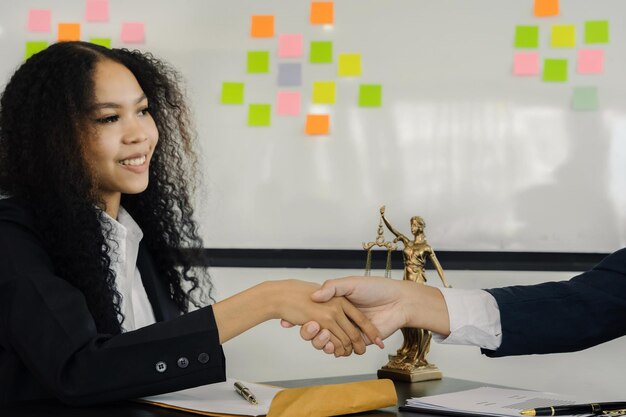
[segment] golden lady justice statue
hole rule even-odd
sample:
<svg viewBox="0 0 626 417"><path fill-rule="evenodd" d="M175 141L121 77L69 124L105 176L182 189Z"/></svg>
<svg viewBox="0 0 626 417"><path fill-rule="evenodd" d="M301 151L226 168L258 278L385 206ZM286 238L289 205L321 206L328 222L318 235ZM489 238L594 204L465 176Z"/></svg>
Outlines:
<svg viewBox="0 0 626 417"><path fill-rule="evenodd" d="M411 382L439 379L442 379L442 372L433 364L428 363L426 356L429 351L432 334L425 329L401 328L404 339L402 345L395 355L389 355L389 362L378 371L378 377ZM431 260L444 286L451 287L445 280L443 269L437 259L434 251L428 244L424 233L425 223L421 217L415 216L410 219L411 232L414 239L408 238L393 227L385 217L385 206L381 206L380 210L381 220L396 237L393 242L393 249L398 241L403 244L404 274L403 279L412 281L419 285L423 285L426 281L424 268L427 256ZM384 243L380 244L382 228L379 226L377 246L386 246L389 251L390 246ZM364 249L368 249L368 244L364 244ZM387 268L389 269L389 259Z"/></svg>

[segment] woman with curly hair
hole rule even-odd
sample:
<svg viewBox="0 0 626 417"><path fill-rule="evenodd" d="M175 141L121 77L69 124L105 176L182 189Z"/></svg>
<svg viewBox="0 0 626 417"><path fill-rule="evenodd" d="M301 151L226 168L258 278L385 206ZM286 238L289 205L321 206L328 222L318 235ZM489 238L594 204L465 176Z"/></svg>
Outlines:
<svg viewBox="0 0 626 417"><path fill-rule="evenodd" d="M192 173L196 170L193 136L177 73L152 55L121 49L110 49L83 42L58 43L26 60L10 79L0 100L0 194L4 195L0 205L0 403L55 397L70 404L87 404L150 395L225 380L225 364L221 344L265 320L280 318L299 325L313 320L331 333L330 339L339 349L338 355L365 351L360 329L373 341L379 332L343 297L321 305L309 300L318 285L295 280L265 282L210 306L211 285L206 270L193 268L193 257L203 246L192 217Z"/></svg>

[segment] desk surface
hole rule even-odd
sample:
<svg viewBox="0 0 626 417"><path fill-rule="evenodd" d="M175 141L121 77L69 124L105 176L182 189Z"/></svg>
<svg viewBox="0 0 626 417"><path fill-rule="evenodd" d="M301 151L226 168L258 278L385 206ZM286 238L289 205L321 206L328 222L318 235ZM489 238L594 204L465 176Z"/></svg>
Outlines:
<svg viewBox="0 0 626 417"><path fill-rule="evenodd" d="M189 413L128 401L90 407L68 407L55 402L41 402L25 404L8 408L0 409L0 414L15 417L62 417L189 417L195 415ZM458 391L484 386L495 386L495 385L451 378L444 378L443 380L414 383L396 382L395 385L398 396L398 405L404 404L406 399L412 397L418 397ZM348 376L295 380L283 381L268 381L267 383L288 388L294 387L351 382L377 378L375 375L358 375L356 376ZM386 417L407 417L430 416L432 414L400 412L396 406L370 412L355 414L353 416L365 417L369 416Z"/></svg>

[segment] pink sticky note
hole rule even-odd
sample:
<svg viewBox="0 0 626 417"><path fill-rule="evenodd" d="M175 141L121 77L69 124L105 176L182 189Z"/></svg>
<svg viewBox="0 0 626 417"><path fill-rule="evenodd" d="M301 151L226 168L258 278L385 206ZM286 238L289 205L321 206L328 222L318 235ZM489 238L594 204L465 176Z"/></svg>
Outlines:
<svg viewBox="0 0 626 417"><path fill-rule="evenodd" d="M86 10L85 19L92 22L105 22L109 20L109 0L87 0L86 6Z"/></svg>
<svg viewBox="0 0 626 417"><path fill-rule="evenodd" d="M300 114L301 98L300 92L294 91L295 92L287 91L279 91L277 94L277 104L276 106L278 115L286 115L295 116Z"/></svg>
<svg viewBox="0 0 626 417"><path fill-rule="evenodd" d="M121 38L122 42L129 43L144 43L144 23L136 22L123 22L122 25Z"/></svg>
<svg viewBox="0 0 626 417"><path fill-rule="evenodd" d="M51 10L35 9L30 9L28 16L28 31L33 32L50 32L51 28Z"/></svg>
<svg viewBox="0 0 626 417"><path fill-rule="evenodd" d="M297 58L302 57L303 53L303 36L300 34L279 34L278 56L282 58Z"/></svg>
<svg viewBox="0 0 626 417"><path fill-rule="evenodd" d="M540 58L539 53L533 52L515 52L514 57L513 74L518 76L533 75L538 75L540 72Z"/></svg>
<svg viewBox="0 0 626 417"><path fill-rule="evenodd" d="M597 74L603 72L604 56L604 50L600 49L581 49L578 53L578 60L577 69L578 73L583 74Z"/></svg>

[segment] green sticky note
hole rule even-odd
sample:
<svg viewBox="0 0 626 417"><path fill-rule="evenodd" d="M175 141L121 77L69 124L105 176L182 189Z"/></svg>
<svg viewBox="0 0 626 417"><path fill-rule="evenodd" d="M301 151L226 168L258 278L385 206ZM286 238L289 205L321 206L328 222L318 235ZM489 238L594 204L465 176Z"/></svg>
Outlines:
<svg viewBox="0 0 626 417"><path fill-rule="evenodd" d="M576 43L576 29L574 25L553 25L551 33L551 46L555 48L570 48L575 47Z"/></svg>
<svg viewBox="0 0 626 417"><path fill-rule="evenodd" d="M310 53L309 55L310 63L333 63L333 45L331 41L312 41L310 44Z"/></svg>
<svg viewBox="0 0 626 417"><path fill-rule="evenodd" d="M365 84L361 84L359 90L358 105L362 107L380 107L382 104L382 85Z"/></svg>
<svg viewBox="0 0 626 417"><path fill-rule="evenodd" d="M249 104L248 121L248 126L270 126L271 120L271 104Z"/></svg>
<svg viewBox="0 0 626 417"><path fill-rule="evenodd" d="M591 44L598 43L609 43L609 25L608 21L604 20L602 21L589 21L585 22L585 43Z"/></svg>
<svg viewBox="0 0 626 417"><path fill-rule="evenodd" d="M265 73L269 72L269 51L249 51L247 59L247 73Z"/></svg>
<svg viewBox="0 0 626 417"><path fill-rule="evenodd" d="M514 44L516 48L537 48L539 45L539 26L525 26L517 25L515 32L515 39Z"/></svg>
<svg viewBox="0 0 626 417"><path fill-rule="evenodd" d="M244 83L238 82L223 82L222 86L221 101L222 104L243 104L244 100Z"/></svg>
<svg viewBox="0 0 626 417"><path fill-rule="evenodd" d="M109 38L91 38L89 41L90 43L98 45L111 49L111 39Z"/></svg>
<svg viewBox="0 0 626 417"><path fill-rule="evenodd" d="M361 76L361 54L340 54L338 60L338 70L337 74L340 76Z"/></svg>
<svg viewBox="0 0 626 417"><path fill-rule="evenodd" d="M592 111L598 109L598 94L597 87L589 86L584 87L574 87L573 95L572 100L572 109L578 111Z"/></svg>
<svg viewBox="0 0 626 417"><path fill-rule="evenodd" d="M26 44L25 49L24 60L26 60L35 54L46 49L48 46L48 42L42 41L27 41Z"/></svg>
<svg viewBox="0 0 626 417"><path fill-rule="evenodd" d="M312 102L318 104L331 104L335 103L336 95L336 86L335 82L331 81L318 81L313 83L313 87Z"/></svg>
<svg viewBox="0 0 626 417"><path fill-rule="evenodd" d="M550 82L563 82L567 81L567 75L568 63L567 59L545 59L544 61L543 80Z"/></svg>

